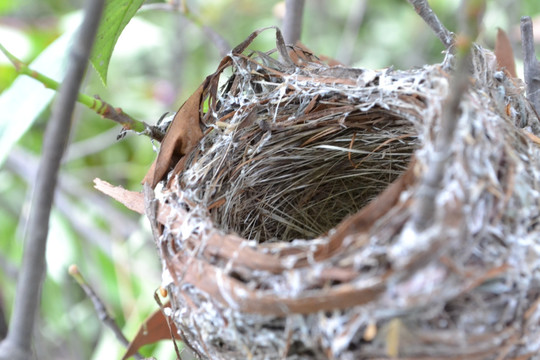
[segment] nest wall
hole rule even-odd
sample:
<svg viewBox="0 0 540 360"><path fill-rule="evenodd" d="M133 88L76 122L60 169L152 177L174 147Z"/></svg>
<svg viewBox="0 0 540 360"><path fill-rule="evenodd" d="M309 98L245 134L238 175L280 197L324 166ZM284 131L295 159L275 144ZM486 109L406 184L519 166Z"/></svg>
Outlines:
<svg viewBox="0 0 540 360"><path fill-rule="evenodd" d="M233 51L214 75L199 112L204 135L195 148L182 158L147 203L158 203L156 238L164 264L164 282L171 296L174 321L186 344L202 357L214 359L250 358L255 359L352 359L397 356L412 358L518 358L540 351L540 290L539 169L538 146L534 141L538 118L524 97L521 83L498 70L492 53L479 47L474 50L472 83L462 97L455 135L440 187L436 189L436 208L431 225L420 232L412 223L425 173L438 158L436 143L452 68L452 56L448 54L444 63L407 71L351 69L325 66L305 50L285 49L278 36L279 62L268 54ZM232 75L215 86L224 68L232 68Z"/></svg>

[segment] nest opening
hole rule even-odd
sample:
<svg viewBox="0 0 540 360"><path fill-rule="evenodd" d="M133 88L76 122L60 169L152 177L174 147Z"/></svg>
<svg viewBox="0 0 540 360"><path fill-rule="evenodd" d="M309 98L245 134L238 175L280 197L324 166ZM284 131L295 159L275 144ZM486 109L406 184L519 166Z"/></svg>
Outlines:
<svg viewBox="0 0 540 360"><path fill-rule="evenodd" d="M425 185L443 158L434 154L450 89L450 52L445 63L407 71L325 68L317 64L290 67L273 63L262 54L261 62L235 52L195 95L194 116L182 116L183 121L201 118L203 137L176 165L168 177L169 185L157 193L162 228L157 238L166 266L163 279L168 279L176 326L196 352L210 358L335 358L492 358L501 355L524 359L540 349L538 292L539 246L539 148L537 116L524 97L521 84L498 77L492 53L476 47L472 57L474 79L461 99L449 156L444 161L444 175L437 183L432 220L425 229L416 228L419 200L426 199ZM234 66L234 74L219 93L217 80L223 66ZM351 213L357 213L335 232L329 231Z"/></svg>
<svg viewBox="0 0 540 360"><path fill-rule="evenodd" d="M295 239L310 239L323 236L348 216L357 212L375 198L406 170L416 143L416 136L411 126L403 126L407 121L391 113L386 113L381 109L373 108L364 112L357 111L345 116L342 124L333 124L293 133L287 130L262 133L252 139L252 145L259 143L266 134L268 143L260 150L260 154L240 169L231 163L227 168L219 188L207 203L214 204L221 202L220 206L208 206L215 226L225 232L234 232L247 239L259 242L289 242ZM243 153L244 148L232 151Z"/></svg>

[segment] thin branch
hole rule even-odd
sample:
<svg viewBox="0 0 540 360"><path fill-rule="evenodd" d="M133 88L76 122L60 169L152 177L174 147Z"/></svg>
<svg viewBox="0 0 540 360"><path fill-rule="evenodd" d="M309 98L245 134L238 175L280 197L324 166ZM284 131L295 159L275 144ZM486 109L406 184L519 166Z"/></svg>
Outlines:
<svg viewBox="0 0 540 360"><path fill-rule="evenodd" d="M123 346L127 348L129 345L129 340L124 335L112 316L108 312L102 300L84 278L76 265L70 265L68 272L74 278L81 287L92 302L96 312L103 324L110 328ZM136 353L132 356L139 360L143 359L145 358L138 353Z"/></svg>
<svg viewBox="0 0 540 360"><path fill-rule="evenodd" d="M6 337L8 329L8 326L6 320L5 314L3 301L0 301L0 340L4 339Z"/></svg>
<svg viewBox="0 0 540 360"><path fill-rule="evenodd" d="M152 126L144 122L136 120L129 115L123 112L121 108L116 108L104 101L98 97L92 97L82 93L77 93L77 101L95 112L102 117L112 120L123 126L124 130L132 130L138 133L149 136L151 138L160 141L164 138L164 134L158 127ZM47 88L57 91L60 89L60 84L53 79L32 69L26 64L9 52L5 47L0 44L0 51L11 61L18 73L31 77L40 82Z"/></svg>
<svg viewBox="0 0 540 360"><path fill-rule="evenodd" d="M61 159L68 142L71 124L71 118L75 105L79 88L87 66L89 56L103 9L104 0L86 1L84 19L70 53L71 58L65 80L60 88L57 100L54 104L51 117L44 136L43 153L33 197L27 235L25 240L23 260L17 284L15 304L7 338L0 345L0 359L25 360L32 357L32 346L34 325L39 305L42 283L46 272L45 255L50 215Z"/></svg>
<svg viewBox="0 0 540 360"><path fill-rule="evenodd" d="M98 246L106 253L110 253L110 235L105 237L103 231L92 227L83 220L86 218L78 213L79 210L74 208L72 198L76 198L84 203L86 208L93 209L95 213L106 214L106 220L122 238L128 238L137 227L137 222L130 217L125 215L113 206L107 199L102 197L94 192L88 190L74 177L65 173L60 175L56 192L55 204L63 215L67 217L73 228L92 243ZM36 177L38 165L38 161L37 157L20 148L15 147L10 153L6 160L5 168L18 175L32 187Z"/></svg>
<svg viewBox="0 0 540 360"><path fill-rule="evenodd" d="M231 51L231 47L227 41L220 34L204 23L202 19L189 10L186 3L183 1L177 4L167 3L158 3L146 4L141 7L139 11L155 11L178 12L191 22L201 28L210 41L215 45L222 57L226 56Z"/></svg>
<svg viewBox="0 0 540 360"><path fill-rule="evenodd" d="M359 30L362 25L367 6L367 0L358 0L351 6L351 10L347 19L337 53L336 59L345 64L349 64L351 60Z"/></svg>
<svg viewBox="0 0 540 360"><path fill-rule="evenodd" d="M283 22L283 33L286 44L295 44L299 41L301 37L302 25L302 20L305 0L286 0L285 5L286 6L285 15Z"/></svg>
<svg viewBox="0 0 540 360"><path fill-rule="evenodd" d="M64 163L68 163L91 155L99 153L111 147L116 141L118 134L118 130L115 126L108 130L100 133L92 137L75 142L70 145L64 158Z"/></svg>
<svg viewBox="0 0 540 360"><path fill-rule="evenodd" d="M524 60L524 77L527 88L527 97L530 102L538 114L540 114L540 64L537 59L535 53L533 27L531 19L528 15L521 18L521 29L522 45Z"/></svg>
<svg viewBox="0 0 540 360"><path fill-rule="evenodd" d="M18 276L18 270L14 264L2 254L0 252L0 271L4 273L5 278L11 280L15 281ZM0 342L6 337L8 331L8 327L5 309L4 296L6 295L0 289Z"/></svg>
<svg viewBox="0 0 540 360"><path fill-rule="evenodd" d="M443 44L447 50L452 46L454 41L453 37L453 33L448 30L441 22L437 16L433 11L426 0L408 0L418 14L430 27Z"/></svg>
<svg viewBox="0 0 540 360"><path fill-rule="evenodd" d="M450 79L450 86L449 95L442 107L441 128L435 140L435 148L430 160L431 164L426 173L419 187L413 220L415 229L422 232L432 223L436 209L435 199L442 182L447 162L451 156L452 144L460 113L460 104L463 96L467 90L470 82L468 69L470 64L473 42L478 35L480 19L484 10L484 0L474 0L469 2L465 1L465 7L462 11L463 20L461 32L457 38L455 46L456 50L457 63L453 75Z"/></svg>

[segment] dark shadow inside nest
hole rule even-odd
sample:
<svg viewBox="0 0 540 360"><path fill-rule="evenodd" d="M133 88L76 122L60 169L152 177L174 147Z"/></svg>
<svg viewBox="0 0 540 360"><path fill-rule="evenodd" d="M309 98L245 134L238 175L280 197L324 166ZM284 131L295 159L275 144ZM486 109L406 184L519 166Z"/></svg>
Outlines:
<svg viewBox="0 0 540 360"><path fill-rule="evenodd" d="M354 117L352 113L343 123L332 122L314 127L306 125L302 130L285 128L273 132L259 155L252 161L244 162L243 167L235 166L234 159L228 167L237 170L224 175L221 188L214 198L225 198L225 204L209 210L216 226L228 232L234 232L247 239L259 242L289 242L295 239L311 239L323 236L348 216L357 212L378 196L382 192L406 170L417 142L415 130L411 123L392 114L381 114L378 108L376 117L366 111ZM252 141L260 142L261 134Z"/></svg>

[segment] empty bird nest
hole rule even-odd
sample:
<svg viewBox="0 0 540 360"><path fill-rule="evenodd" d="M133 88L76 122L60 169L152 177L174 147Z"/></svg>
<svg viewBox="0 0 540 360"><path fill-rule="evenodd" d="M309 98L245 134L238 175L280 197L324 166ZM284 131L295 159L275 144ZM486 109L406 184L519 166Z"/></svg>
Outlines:
<svg viewBox="0 0 540 360"><path fill-rule="evenodd" d="M148 174L145 195L145 206L163 262L163 278L171 299L171 317L185 343L204 359L353 359L386 357L456 359L526 358L540 350L540 193L540 167L536 115L523 95L522 83L498 69L492 52L477 46L473 49L470 85L460 98L453 138L446 159L439 159L436 143L451 86L453 56L449 53L443 63L407 71L354 69L328 66L304 49L284 46L278 30L276 54L246 51L257 32L232 51L178 112L164 140L156 164ZM413 223L419 204L424 198L426 173L439 161L444 161L444 176L433 186L435 207L428 225L420 229Z"/></svg>

